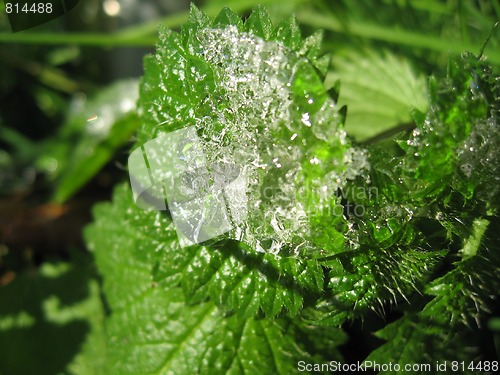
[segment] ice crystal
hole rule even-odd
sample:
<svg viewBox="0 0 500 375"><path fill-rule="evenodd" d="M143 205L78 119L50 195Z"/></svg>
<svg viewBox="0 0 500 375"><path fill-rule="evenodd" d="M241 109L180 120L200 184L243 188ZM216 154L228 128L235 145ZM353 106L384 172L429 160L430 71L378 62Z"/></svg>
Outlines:
<svg viewBox="0 0 500 375"><path fill-rule="evenodd" d="M318 76L309 71L310 63L280 42L268 41L246 32L239 32L235 25L221 29L205 29L199 35L203 57L214 67L223 99L228 104L221 111L214 101L212 116L199 119L198 126L204 139L207 156L211 162L221 161L232 164L240 165L247 184L248 204L248 220L231 232L233 238L244 241L259 251L279 252L284 246L294 244L293 251L298 252L301 246L311 245L310 216L322 211L333 200L338 189L343 187L348 179L354 179L368 168L365 154L356 149L347 147L346 134L339 126L337 112L334 101L323 92L311 92L311 88L319 88L307 84L304 72L318 80ZM330 158L336 147L341 152L338 158ZM319 171L309 180L308 175L313 167ZM322 104L316 107L315 100ZM303 196L297 194L301 189Z"/></svg>
<svg viewBox="0 0 500 375"><path fill-rule="evenodd" d="M314 233L314 223L325 219L333 224L342 217L342 209L332 218L331 206L338 202L338 191L349 181L365 175L369 167L365 152L351 147L342 126L343 117L324 87L321 75L309 55L306 40L302 46L287 43L277 37L264 39L252 30L244 31L237 25L207 25L184 31L187 41L187 47L178 54L182 57L173 59L175 52L161 49L157 55L156 64L162 64L164 58L169 59L169 75L174 75L180 87L192 86L187 95L198 89L201 83L205 85L197 107L181 103L172 108L171 104L179 100L179 93L174 93L154 99L153 119L167 125L164 130L171 131L167 124L180 122L174 128L181 127L179 113L185 114L184 122L194 123L201 141L209 173L213 176L234 175L232 180L238 179L238 183L224 193L232 207L240 207L242 213L231 212L232 218L245 217L245 220L233 220L228 237L244 242L260 252L287 253L298 253L303 249L326 248L326 243L319 243ZM169 31L166 38L174 39ZM167 85L161 91L169 92Z"/></svg>

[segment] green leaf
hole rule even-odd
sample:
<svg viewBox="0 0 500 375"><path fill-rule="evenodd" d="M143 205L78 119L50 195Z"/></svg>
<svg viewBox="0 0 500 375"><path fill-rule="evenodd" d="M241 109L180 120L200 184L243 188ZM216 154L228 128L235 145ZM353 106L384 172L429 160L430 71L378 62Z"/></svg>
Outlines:
<svg viewBox="0 0 500 375"><path fill-rule="evenodd" d="M62 128L59 135L44 146L48 150L39 161L39 165L52 165L50 172L57 178L54 200L58 202L66 201L91 179L115 154L118 149L130 141L132 135L139 125L139 121L134 111L138 93L138 83L135 79L116 83L101 92L89 101L78 99L74 102L66 124ZM62 143L62 147L57 145Z"/></svg>
<svg viewBox="0 0 500 375"><path fill-rule="evenodd" d="M477 353L471 347L471 341L466 332L462 331L447 330L445 327L433 326L421 321L414 314L406 314L401 318L388 325L376 333L378 337L389 342L374 350L365 360L364 363L368 362L382 364L391 363L392 370L378 372L382 374L400 374L404 369L411 372L412 366L408 370L405 366L416 365L419 370L434 373L444 371L444 369L436 367L438 363L442 366L446 363L446 370L451 371L451 364L459 360L469 364L477 358ZM477 372L467 370L468 365L466 365L466 371L461 371L461 366L452 373L465 374L473 374ZM422 364L432 367L423 369ZM395 367L399 366L399 372Z"/></svg>
<svg viewBox="0 0 500 375"><path fill-rule="evenodd" d="M149 291L133 304L114 312L107 326L107 331L109 336L110 372L124 374L146 373L153 374L184 374L188 373L241 374L269 373L288 374L294 371L298 360L311 360L311 355L298 345L293 334L294 326L282 319L273 321L252 319L242 320L234 317L224 318L213 304L205 303L194 306L187 306L179 289L162 290L161 286Z"/></svg>
<svg viewBox="0 0 500 375"><path fill-rule="evenodd" d="M498 145L499 136L498 123L500 96L500 85L497 78L483 61L472 55L467 53L462 56L450 59L447 79L430 81L430 109L424 121L418 124L410 139L401 145L407 154L403 167L412 178L418 178L414 188L416 194L437 196L451 185L465 200L478 199L494 205L499 201L498 175L496 175L500 153ZM435 174L436 169L441 173Z"/></svg>
<svg viewBox="0 0 500 375"><path fill-rule="evenodd" d="M365 173L368 167L363 152L350 146L342 127L344 118L342 110L338 110L323 84L323 78L315 63L319 54L320 34L316 34L303 44L299 28L293 17L279 24L271 36L271 40L264 40L257 36L269 30L269 23L262 10L257 9L247 22L246 29L251 32L241 32L233 14L226 10L221 13L220 22L230 22L227 27L213 29L195 9L192 19L179 35L169 30L160 30L160 39L155 56L149 56L145 63L145 75L142 81L139 104L142 126L139 130L137 148L163 134L193 125L200 139L209 174L213 165L232 164L238 169L248 202L245 223L237 223L225 237L243 242L255 251L279 253L286 256L317 252L323 254L338 251L343 247L344 220L342 215L330 215L331 209L339 202L335 193L338 186ZM320 229L325 219L332 223L328 229ZM277 309L269 307L268 311L274 313Z"/></svg>
<svg viewBox="0 0 500 375"><path fill-rule="evenodd" d="M451 327L460 324L471 326L477 325L482 326L483 317L488 314L494 299L500 289L500 281L497 276L500 263L500 256L496 250L500 242L496 233L498 226L498 221L491 223L485 219L476 219L473 224L473 233L465 242L462 248L463 260L457 263L455 268L442 277L435 280L427 286L426 293L435 296L425 307L421 314L430 319Z"/></svg>
<svg viewBox="0 0 500 375"><path fill-rule="evenodd" d="M324 88L318 34L303 43L297 23L290 18L271 30L266 17L258 9L243 26L233 13L225 9L213 24L193 6L191 19L179 34L162 28L156 54L147 58L140 88L139 113L143 124L138 133L138 147L162 135L192 125L196 130L212 181L219 178L211 173L223 163L237 166L246 188L239 208L248 207L245 218L224 235L184 248L179 244L172 219L177 213L146 211L134 205L130 189L122 184L115 192L113 202L97 206L94 223L86 232L87 243L95 253L111 312L106 327L109 358L107 373L292 373L299 358L308 361L340 357L335 347L345 339L336 327L347 321L399 304L404 316L378 333L389 341L369 356L381 363L400 363L418 359L418 363L440 360L471 359L465 327L475 320L482 324L500 287L494 278L499 264L495 234L498 229L495 176L498 148L485 137L491 131L496 141L498 118L498 81L479 60L468 55L451 63L447 80L429 82L430 111L426 114L424 82L411 71L409 64L388 53L383 56L370 52L337 62L356 99L362 98L370 121L362 125L379 136L402 122L416 128L408 140L401 135L396 142L380 142L364 150L352 147L343 129L345 113ZM468 180L459 174L468 162L487 175ZM169 150L159 149L147 164L162 163ZM390 127L381 129L373 115L379 108ZM352 204L362 207L362 213L350 211ZM439 270L445 275L430 282ZM228 201L242 197L229 194Z"/></svg>
<svg viewBox="0 0 500 375"><path fill-rule="evenodd" d="M228 245L218 248L200 248L183 271L183 287L188 299L196 301L205 298L208 294L214 302L224 308L230 310L234 309L245 316L254 316L260 307L267 316L276 316L285 309L292 316L298 313L307 297L313 298L321 293L323 284L323 272L317 261L303 261L292 258L280 258L271 254L256 254L249 248L238 248L237 244ZM167 254L162 265L169 267Z"/></svg>
<svg viewBox="0 0 500 375"><path fill-rule="evenodd" d="M456 264L454 269L426 286L425 293L434 297L420 312L405 315L397 321L390 324L376 334L388 342L370 354L367 360L400 363L403 367L404 363L430 363L461 360L474 360L477 347L482 344L474 340L468 331L476 326L481 327L494 302L500 288L500 283L497 276L500 262L500 256L496 250L500 242L491 229L499 223L490 223L484 219L479 219L474 222L475 232L464 244L463 250L469 249L468 256ZM467 370L465 373L474 373Z"/></svg>
<svg viewBox="0 0 500 375"><path fill-rule="evenodd" d="M438 243L449 242L449 252L446 266L451 268L445 274L425 286L424 292L433 298L419 311L412 311L379 332L379 336L389 341L367 357L373 361L395 361L402 365L413 359L417 363L425 363L461 360L470 361L475 359L476 348L481 344L472 332L485 323L500 289L500 284L497 276L500 264L498 236L499 221L497 216L491 216L498 198L498 190L493 182L498 158L497 127L499 96L497 79L492 76L489 68L473 56L466 54L459 58L453 58L450 62L447 79L430 81L430 110L425 117L417 114L418 125L409 139L399 143L406 155L394 158L388 166L386 174L392 180L402 172L401 183L412 193L410 206L406 206L413 215L428 219L419 224L424 232L429 231L425 238L428 246L432 246L432 237L441 239ZM473 171L464 179L463 166L464 159L484 174L468 180ZM447 234L441 234L435 224L445 227ZM393 195L390 201L402 201L402 196ZM380 186L381 179L375 179L376 184ZM484 135L491 132L491 138ZM386 199L391 195L383 194Z"/></svg>
<svg viewBox="0 0 500 375"><path fill-rule="evenodd" d="M245 29L246 31L264 39L265 40L269 40L272 34L273 28L270 18L268 14L262 6L256 6L252 11L249 17L245 23Z"/></svg>
<svg viewBox="0 0 500 375"><path fill-rule="evenodd" d="M274 31L275 37L276 40L281 42L285 45L293 50L297 50L300 46L302 39L300 29L296 19L293 15L287 19L284 20L277 25Z"/></svg>
<svg viewBox="0 0 500 375"><path fill-rule="evenodd" d="M412 250L411 248L394 246L387 249L380 248L366 249L363 245L360 250L347 252L336 256L335 263L329 262L325 263L331 268L329 272L329 291L331 298L326 300L330 305L333 312L340 313L347 312L350 317L360 316L368 310L383 311L385 302L396 305L405 300L408 301L412 294L421 292L424 288L425 281L430 278L443 256L443 252L433 251Z"/></svg>
<svg viewBox="0 0 500 375"><path fill-rule="evenodd" d="M322 43L324 34L323 31L320 30L303 40L299 52L299 54L306 56L309 59L314 61L318 58Z"/></svg>
<svg viewBox="0 0 500 375"><path fill-rule="evenodd" d="M168 219L154 212L142 211L133 207L130 190L123 185L116 190L113 203L100 204L95 210L96 222L86 229L86 239L95 256L99 270L104 276L104 288L112 313L106 324L108 359L107 372L125 374L147 373L154 374L184 374L188 373L243 374L267 373L288 374L295 371L298 360L311 361L317 351L325 350L325 344L334 358L341 358L334 348L344 340L343 335L334 332L326 341L306 347L300 342L313 342L318 329L287 318L274 319L244 318L236 314L224 314L211 302L188 304L181 288L177 287L179 277L154 278L158 265L157 260L163 256L172 256L172 266L185 257L182 250L177 247L167 240L173 235ZM199 276L199 269L186 272L186 277L195 278ZM207 253L218 249L204 249Z"/></svg>
<svg viewBox="0 0 500 375"><path fill-rule="evenodd" d="M415 73L407 60L388 51L381 54L372 50L367 50L363 52L351 52L345 55L337 55L333 57L332 69L327 78L330 82L337 80L341 81L341 93L338 105L348 105L348 116L346 122L346 132L359 141L363 141L390 130L399 125L412 122L411 110L415 108L423 112L427 110L427 94L425 77Z"/></svg>
<svg viewBox="0 0 500 375"><path fill-rule="evenodd" d="M217 16L212 23L212 28L223 28L227 26L232 25L237 27L240 32L243 28L243 23L240 17L229 9L230 8L224 7L221 11Z"/></svg>
<svg viewBox="0 0 500 375"><path fill-rule="evenodd" d="M302 308L305 298L313 298L321 293L323 285L323 271L317 261L259 253L233 242L228 242L218 246L194 246L184 249L180 248L172 222L165 214L144 211L134 205L130 189L123 186L115 193L115 204L106 208L100 207L96 208L96 224L95 235L90 237L90 246L118 250L107 254L99 261L101 270L105 274L112 274L119 278L134 277L135 271L129 270L131 259L113 256L122 248L134 248L141 258L148 259L156 265L150 282L163 282L176 286L180 281L188 303L198 303L208 297L224 310L234 310L244 317L254 316L261 308L267 316L276 316L285 309L293 316ZM108 297L118 305L126 305L131 303L128 299L143 292L134 283L124 295L119 294L124 290L113 291ZM122 217L123 221L117 222L115 217Z"/></svg>

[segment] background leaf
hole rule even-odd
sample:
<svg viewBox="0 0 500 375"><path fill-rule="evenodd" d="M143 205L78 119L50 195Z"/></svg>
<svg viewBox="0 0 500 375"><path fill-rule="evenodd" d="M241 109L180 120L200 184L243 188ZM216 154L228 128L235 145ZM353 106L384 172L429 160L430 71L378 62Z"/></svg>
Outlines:
<svg viewBox="0 0 500 375"><path fill-rule="evenodd" d="M60 262L46 263L37 270L33 269L16 276L9 284L0 287L0 348L0 372L5 375L25 373L49 374L60 373L69 368L78 374L101 374L105 350L104 343L101 339L104 315L98 282L94 277L88 258L79 256L73 264ZM88 351L85 355L79 352L84 348Z"/></svg>
<svg viewBox="0 0 500 375"><path fill-rule="evenodd" d="M55 168L49 166L51 174L57 176L56 190L54 194L54 200L58 202L64 202L74 194L98 172L115 154L118 149L130 141L132 135L139 125L139 120L135 112L135 103L138 97L138 80L127 80L115 83L99 93L96 97L89 100L79 98L74 101L65 126L61 128L59 137L44 146L47 151L39 161L39 165L55 165Z"/></svg>
<svg viewBox="0 0 500 375"><path fill-rule="evenodd" d="M411 128L412 119L411 110L416 108L424 113L427 109L427 84L423 75L415 73L408 60L389 51L384 51L382 55L370 49L363 52L351 52L345 55L334 55L332 68L327 77L327 82L340 80L340 97L337 106L347 105L348 111L345 130L358 141L363 141L402 125Z"/></svg>

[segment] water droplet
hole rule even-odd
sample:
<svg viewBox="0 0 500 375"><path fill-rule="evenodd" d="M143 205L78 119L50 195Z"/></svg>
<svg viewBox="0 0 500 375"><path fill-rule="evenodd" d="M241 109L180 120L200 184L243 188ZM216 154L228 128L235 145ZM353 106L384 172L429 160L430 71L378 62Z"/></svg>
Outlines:
<svg viewBox="0 0 500 375"><path fill-rule="evenodd" d="M309 127L311 126L310 118L309 117L309 113L304 113L302 116L301 120L303 124Z"/></svg>

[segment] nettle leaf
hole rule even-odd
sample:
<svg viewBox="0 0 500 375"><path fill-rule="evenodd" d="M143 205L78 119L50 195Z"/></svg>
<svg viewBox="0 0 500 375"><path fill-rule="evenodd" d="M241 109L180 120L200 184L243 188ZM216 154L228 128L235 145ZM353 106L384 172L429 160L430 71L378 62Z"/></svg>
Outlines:
<svg viewBox="0 0 500 375"><path fill-rule="evenodd" d="M225 237L242 242L257 251L289 256L323 254L339 251L343 247L342 234L346 227L342 214L331 215L332 208L339 203L336 190L356 177L365 175L368 167L363 151L351 146L342 127L345 112L339 110L323 84L323 61L319 61L321 34L316 34L303 41L296 19L290 18L273 27L262 8L257 8L244 23L226 8L211 23L194 7L190 19L180 34L162 29L156 55L146 57L139 104L143 125L139 131L138 146L169 132L190 126L194 127L200 140L209 174L221 165L218 173L229 174L229 165L235 168L244 188L246 203L239 206L246 218L243 222L236 222ZM191 210L183 210L183 216L196 215ZM233 195L228 196L229 202L241 199ZM324 221L330 223L329 230L322 229ZM165 154L159 149L156 159Z"/></svg>
<svg viewBox="0 0 500 375"><path fill-rule="evenodd" d="M363 141L402 125L409 127L413 120L411 110L416 109L424 112L428 109L426 81L423 75L415 73L409 62L403 58L387 51L381 54L368 50L361 53L350 53L346 55L337 55L333 57L332 70L328 72L327 82L340 81L342 93L339 100L339 105L348 105L348 116L346 120L346 132L359 141Z"/></svg>
<svg viewBox="0 0 500 375"><path fill-rule="evenodd" d="M477 359L477 352L472 345L473 336L462 330L447 330L439 326L431 326L426 322L422 322L415 314L405 314L403 317L391 323L376 333L376 336L389 342L374 350L366 359L364 363L369 362L381 364L391 363L393 371L380 371L379 374L400 374L403 369L416 371L424 371L420 364L431 366L427 371L434 373L444 370L436 367L438 363L442 366L446 362L446 369L450 369L451 364L459 359L468 364ZM460 366L454 373L463 374L472 374L477 372L467 370L467 365L464 372ZM399 365L400 371L393 370ZM412 365L416 367L406 368Z"/></svg>
<svg viewBox="0 0 500 375"><path fill-rule="evenodd" d="M337 266L332 268L329 273L329 292L332 296L329 301L335 311L347 311L351 317L358 316L369 309L382 312L386 303L397 305L404 299L408 300L412 294L421 291L425 282L433 273L444 256L444 252L415 250L407 247L395 247L386 249L363 249L344 253L336 258Z"/></svg>
<svg viewBox="0 0 500 375"><path fill-rule="evenodd" d="M341 358L334 348L344 340L344 335L332 331L332 335L314 344L317 328L286 318L273 319L244 318L236 314L223 314L212 302L188 303L181 288L177 287L179 277L166 277L156 280L153 276L158 266L158 259L164 262L163 255L174 242L169 240L173 234L173 228L166 225L170 220L158 213L138 210L131 203L130 189L123 185L115 191L114 202L98 205L95 210L96 221L86 231L86 238L90 248L94 252L99 270L104 274L104 288L112 313L106 323L108 362L108 372L124 374L140 373L163 374L207 373L222 374L244 374L267 373L287 374L295 371L298 360L312 361L317 352L328 349L334 358ZM191 255L173 245L171 266L178 262L192 262ZM199 271L194 269L181 277L197 278ZM300 342L314 343L305 347Z"/></svg>
<svg viewBox="0 0 500 375"><path fill-rule="evenodd" d="M270 40L273 30L273 26L270 18L268 14L262 6L257 6L253 11L245 23L245 29L246 31L264 39L265 40Z"/></svg>
<svg viewBox="0 0 500 375"><path fill-rule="evenodd" d="M485 201L498 200L498 177L496 173L498 166L498 126L500 87L498 80L489 67L481 60L470 54L465 54L460 58L450 59L447 78L439 80L432 79L430 83L430 109L425 117L419 116L419 121L409 140L401 144L407 155L403 167L408 173L408 177L416 177L413 190L417 196L443 198L440 194L451 186L468 200L473 197Z"/></svg>
<svg viewBox="0 0 500 375"><path fill-rule="evenodd" d="M305 39L304 39L300 47L299 54L306 56L313 61L317 59L319 55L324 34L324 33L321 29Z"/></svg>
<svg viewBox="0 0 500 375"><path fill-rule="evenodd" d="M476 333L494 308L500 287L498 276L500 265L498 229L499 225L496 209L498 205L498 187L496 183L498 163L498 144L499 88L498 82L484 62L466 53L460 58L451 60L447 79L431 82L431 108L427 116L419 116L418 125L409 140L401 144L407 153L399 167L403 172L403 183L413 187L412 205L421 209L413 213L426 219L426 227L433 229L436 237L443 237L436 226L440 225L446 230L445 237L449 244L448 265L450 271L425 286L424 293L433 298L418 312L407 313L404 317L380 331L378 335L388 341L367 358L373 361L394 361L403 364L412 358L415 363L477 359L478 337ZM419 353L416 357L408 353Z"/></svg>
<svg viewBox="0 0 500 375"><path fill-rule="evenodd" d="M356 184L345 195L352 205L364 208L361 216L351 209L350 216L354 230L347 233L347 241L360 245L359 251L343 261L341 267L333 267L330 273L335 275L332 292L336 295L336 303L344 301L344 307L369 307L374 298L379 298L381 304L392 296L406 297L413 291L424 291L425 282L445 260L444 256L449 253L452 258L457 252L465 257L475 254L479 246L484 220L491 212L488 207L494 207L498 196L498 189L493 186L498 175L490 173L498 166L498 84L484 64L472 56L466 55L460 59L452 61L448 78L431 84L432 99L429 114L420 117L419 123L409 140L401 142L406 154L402 156L386 151L387 145L369 148L371 185ZM460 266L433 283L436 287L432 294L440 294L444 299L436 299L428 305L439 304L442 311L425 310L431 315L441 316L446 321L473 319L478 306L489 306L481 298L494 294L493 290L482 288L485 282L469 281L479 289L474 289L467 280L458 281L462 272ZM480 266L470 272L476 275L482 274L484 280L490 280L498 267L498 260L487 251L483 256L469 261L474 264L483 258L490 266ZM460 176L463 166L459 162L467 151L469 160L485 175L464 182ZM461 251L463 238L470 238ZM475 134L474 146L471 146L471 134ZM447 250L443 248L447 241L452 241ZM471 91L471 82L475 84L476 92ZM485 129L489 130L491 137L486 138ZM473 189L467 196L465 188ZM486 185L491 190L486 193ZM479 159L486 154L487 158Z"/></svg>
<svg viewBox="0 0 500 375"><path fill-rule="evenodd" d="M498 220L490 223L487 219L476 219L473 224L473 230L471 236L465 240L461 252L463 259L456 264L456 268L449 272L444 276L435 280L427 286L426 293L436 297L426 305L421 314L428 319L450 327L458 325L481 326L484 316L489 313L500 288L500 282L498 275L500 268L500 255L497 250L500 244L498 237L495 232L498 227Z"/></svg>
<svg viewBox="0 0 500 375"><path fill-rule="evenodd" d="M359 249L346 251L321 262L328 270L328 285L324 295L319 299L313 307L307 306L301 313L304 319L315 325L324 326L339 326L347 320L361 317L370 310L383 316L387 307L400 305L410 301L414 294L422 294L426 283L442 263L446 251L426 251L422 249L402 245L385 248L378 247L370 248L362 244Z"/></svg>
<svg viewBox="0 0 500 375"><path fill-rule="evenodd" d="M327 294L319 303L320 314L309 318L319 324L339 324L347 317L352 318L361 316L369 310L382 314L387 305L398 305L402 302L409 301L415 293L423 293L426 282L432 278L448 252L442 242L429 241L429 232L443 241L445 236L439 232L440 224L436 222L430 229L425 228L427 218L420 217L422 201L413 202L406 192L408 188L401 176L400 160L382 149L376 148L370 150L369 158L371 167L369 184L359 179L340 192L344 200L344 212L347 217L349 229L345 234L346 249L334 255L317 259L329 269Z"/></svg>
<svg viewBox="0 0 500 375"><path fill-rule="evenodd" d="M227 244L223 246L214 248L201 247L191 258L183 272L183 288L190 301L197 301L203 299L208 295L218 305L229 310L233 309L246 316L254 316L260 307L267 316L275 316L282 312L284 308L293 316L299 312L303 305L306 297L313 299L321 293L323 286L323 270L315 260L306 260L302 261L294 258L279 258L271 254L256 254L252 249L239 247L237 243ZM162 262L162 267L169 267L168 254Z"/></svg>
<svg viewBox="0 0 500 375"><path fill-rule="evenodd" d="M262 8L257 8L244 24L227 8L212 22L193 6L190 18L179 34L165 29L160 30L160 41L155 55L145 59L145 75L141 83L139 107L143 124L138 135L138 146L164 133L194 125L202 142L208 170L213 165L236 165L246 187L245 219L243 223L234 223L234 228L217 244L182 249L176 240L173 225L165 215L145 213L136 208L129 208L132 226L137 233L129 236L142 238L140 248L156 250L159 255L154 275L156 282L168 278L180 283L188 302L197 303L208 298L226 311L236 311L246 317L253 316L260 310L267 316L275 316L284 311L296 315L304 304L320 295L324 285L324 270L314 257L340 251L344 246L345 219L338 209L339 199L336 194L336 187L364 174L368 167L362 151L351 147L342 128L343 118L323 85L321 75L314 64L319 54L321 34L316 34L303 42L295 19L289 18L274 28ZM148 222L164 228L164 232L144 240L141 233ZM337 208L337 213L332 216L332 208ZM230 195L227 200L240 199ZM164 153L157 150L158 159Z"/></svg>
<svg viewBox="0 0 500 375"><path fill-rule="evenodd" d="M211 27L216 28L223 28L231 25L236 26L239 31L242 31L243 27L243 23L240 17L229 9L230 8L224 7L221 11L217 16L212 23Z"/></svg>
<svg viewBox="0 0 500 375"><path fill-rule="evenodd" d="M181 289L176 288L164 290L161 284L156 288L152 289L130 307L114 312L107 326L109 338L108 349L110 356L110 371L122 374L168 374L204 373L225 374L253 374L259 372L268 373L287 374L294 370L299 359L312 357L295 343L289 323L281 320L272 321L251 319L239 320L234 317L224 318L212 303L205 303L194 306L186 306ZM145 274L147 282L149 275Z"/></svg>
<svg viewBox="0 0 500 375"><path fill-rule="evenodd" d="M499 241L490 228L498 227L498 221L491 223L484 219L478 219L474 224L474 234L466 240L462 249L465 258L456 264L456 268L427 285L424 292L435 297L419 312L406 314L396 322L390 324L376 334L388 342L370 354L368 361L400 363L402 367L408 363L431 363L461 360L477 360L477 346L482 345L473 333L474 326L481 327L485 317L493 306L500 290L500 282L498 278L500 259L498 252ZM472 370L464 373L473 373Z"/></svg>
<svg viewBox="0 0 500 375"><path fill-rule="evenodd" d="M165 213L142 210L134 205L130 189L124 186L117 189L113 206L95 208L95 223L94 236L89 237L89 246L94 247L94 241L99 241L100 246L110 249L133 248L139 258L147 260L156 265L151 270L151 283L161 282L175 287L180 283L187 301L194 304L204 300L208 297L225 311L235 310L244 317L254 316L260 308L268 316L275 316L286 310L292 315L297 314L307 298L313 299L321 293L323 286L323 270L316 260L303 260L293 257L281 257L271 254L258 253L247 247L240 246L235 242L228 242L218 246L194 246L181 249L171 220ZM122 256L119 251L95 255L97 259L101 256L100 269L102 273L118 280L135 279L135 273L144 271L138 266L132 268L134 259ZM112 291L109 297L119 305L127 305L143 291L139 285L131 282L130 288ZM117 221L117 216L123 220Z"/></svg>
<svg viewBox="0 0 500 375"><path fill-rule="evenodd" d="M294 50L298 49L301 43L302 38L299 26L295 17L293 16L284 20L276 26L274 33L276 40L280 41L287 46Z"/></svg>

